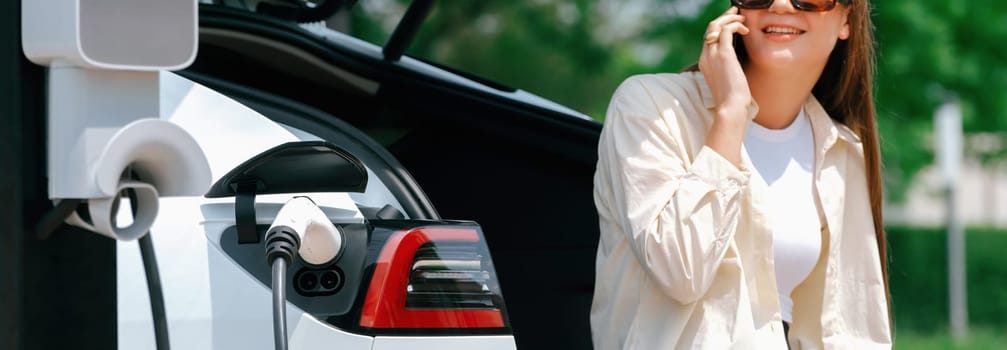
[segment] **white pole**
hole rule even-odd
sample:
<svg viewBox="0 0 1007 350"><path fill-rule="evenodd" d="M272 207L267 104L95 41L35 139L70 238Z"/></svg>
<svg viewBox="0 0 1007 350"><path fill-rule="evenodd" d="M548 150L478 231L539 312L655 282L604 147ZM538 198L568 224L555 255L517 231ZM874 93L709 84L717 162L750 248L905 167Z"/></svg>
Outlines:
<svg viewBox="0 0 1007 350"><path fill-rule="evenodd" d="M944 103L936 112L934 117L937 144L936 151L936 157L943 176L946 196L948 261L949 303L950 322L952 337L959 341L968 334L968 320L966 287L965 242L962 224L957 211L957 182L960 172L963 151L962 140L961 110L957 100L952 99Z"/></svg>

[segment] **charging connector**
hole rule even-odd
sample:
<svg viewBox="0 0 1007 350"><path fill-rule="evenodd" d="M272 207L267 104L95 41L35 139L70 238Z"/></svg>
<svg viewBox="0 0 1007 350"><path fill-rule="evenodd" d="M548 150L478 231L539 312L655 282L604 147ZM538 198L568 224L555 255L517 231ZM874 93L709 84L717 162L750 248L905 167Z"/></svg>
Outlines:
<svg viewBox="0 0 1007 350"><path fill-rule="evenodd" d="M273 223L267 231L265 237L265 247L266 259L272 270L272 278L274 334L276 350L287 350L286 305L286 270L299 254L304 261L313 265L326 265L337 259L342 248L343 238L340 232L317 205L307 197L294 197L280 209Z"/></svg>

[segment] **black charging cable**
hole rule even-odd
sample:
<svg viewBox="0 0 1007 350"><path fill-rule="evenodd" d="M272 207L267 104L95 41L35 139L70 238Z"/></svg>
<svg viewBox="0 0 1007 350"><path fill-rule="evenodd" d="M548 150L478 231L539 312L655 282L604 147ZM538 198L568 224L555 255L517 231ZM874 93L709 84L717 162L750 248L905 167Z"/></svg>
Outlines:
<svg viewBox="0 0 1007 350"><path fill-rule="evenodd" d="M42 240L49 238L80 205L85 202L81 199L62 199L57 205L41 217L34 230L37 239Z"/></svg>
<svg viewBox="0 0 1007 350"><path fill-rule="evenodd" d="M140 251L145 273L153 321L154 325L156 349L161 350L170 350L168 331L162 286L159 276L159 270L152 240L149 230L139 240ZM127 189L126 192L130 202L130 206L134 219L138 209L138 200L134 189Z"/></svg>
<svg viewBox="0 0 1007 350"><path fill-rule="evenodd" d="M267 263L271 266L272 274L273 312L274 340L276 350L286 350L288 345L287 337L286 316L286 270L296 256L300 244L300 240L294 230L286 226L278 226L272 228L266 233L265 240Z"/></svg>
<svg viewBox="0 0 1007 350"><path fill-rule="evenodd" d="M158 272L158 267L151 237L149 230L139 240L139 244L146 277L154 327L156 350L169 350L170 348L162 287ZM44 215L37 224L34 231L37 239L42 240L48 239L64 222L73 212L81 208L81 204L86 204L86 200L78 199L63 199L51 210ZM127 190L127 195L130 199L132 211L135 219L137 208L136 194L134 190ZM86 216L86 206L83 206L84 210L82 217Z"/></svg>

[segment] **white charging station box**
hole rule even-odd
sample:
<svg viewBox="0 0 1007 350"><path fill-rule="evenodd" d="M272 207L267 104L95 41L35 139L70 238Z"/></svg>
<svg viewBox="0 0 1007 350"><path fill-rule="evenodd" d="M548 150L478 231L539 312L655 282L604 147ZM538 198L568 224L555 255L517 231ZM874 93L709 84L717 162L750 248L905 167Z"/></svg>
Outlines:
<svg viewBox="0 0 1007 350"><path fill-rule="evenodd" d="M198 22L198 0L22 0L22 44L25 55L33 62L42 65L52 65L62 61L84 68L143 71L176 70L185 68L195 59L197 48Z"/></svg>

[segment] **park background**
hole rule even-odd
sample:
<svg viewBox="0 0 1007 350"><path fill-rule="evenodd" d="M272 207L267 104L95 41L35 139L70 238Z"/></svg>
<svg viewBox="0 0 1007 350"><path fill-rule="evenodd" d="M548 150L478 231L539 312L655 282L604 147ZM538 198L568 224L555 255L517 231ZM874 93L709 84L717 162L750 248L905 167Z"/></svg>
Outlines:
<svg viewBox="0 0 1007 350"><path fill-rule="evenodd" d="M918 0L872 1L878 57L875 91L883 157L891 289L896 332L895 349L1007 349L1007 170L1007 64L1007 3L990 1ZM560 102L602 122L610 96L621 81L634 74L678 71L697 60L707 22L727 9L727 0L558 0L492 1L438 1L407 54L471 73ZM947 246L944 183L935 165L934 112L944 101L957 100L961 110L964 156L956 202L965 225L967 298L970 329L967 337L956 341L949 334ZM329 25L379 45L385 42L409 3L401 0L361 0L352 11L330 20Z"/></svg>

